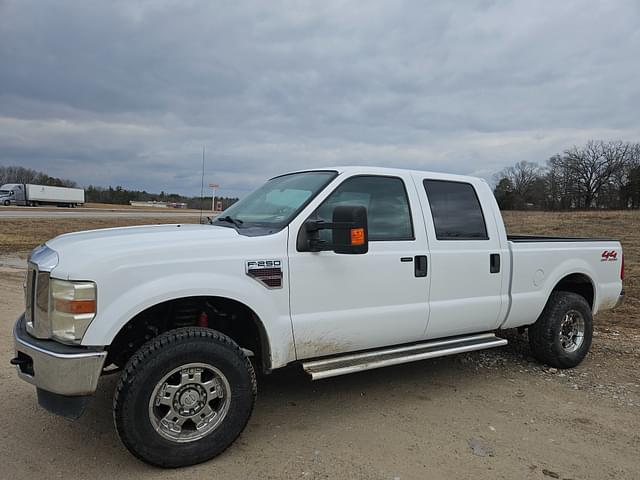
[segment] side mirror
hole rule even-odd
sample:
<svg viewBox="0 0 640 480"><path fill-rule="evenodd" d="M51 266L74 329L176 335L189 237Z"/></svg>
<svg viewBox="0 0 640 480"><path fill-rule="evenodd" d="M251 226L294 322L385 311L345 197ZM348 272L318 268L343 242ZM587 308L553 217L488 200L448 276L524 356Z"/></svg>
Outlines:
<svg viewBox="0 0 640 480"><path fill-rule="evenodd" d="M361 206L336 206L333 212L333 221L334 225L346 225L346 227L340 227L332 229L332 245L334 253L345 254L364 254L368 252L368 225L366 208Z"/></svg>
<svg viewBox="0 0 640 480"><path fill-rule="evenodd" d="M321 251L332 250L336 253L343 254L364 254L368 252L368 236L367 213L366 208L361 206L338 206L334 209L332 223L321 221L311 220L306 222L303 229L306 239L301 243L306 243L304 250L309 251ZM320 240L319 230L331 230L331 242Z"/></svg>

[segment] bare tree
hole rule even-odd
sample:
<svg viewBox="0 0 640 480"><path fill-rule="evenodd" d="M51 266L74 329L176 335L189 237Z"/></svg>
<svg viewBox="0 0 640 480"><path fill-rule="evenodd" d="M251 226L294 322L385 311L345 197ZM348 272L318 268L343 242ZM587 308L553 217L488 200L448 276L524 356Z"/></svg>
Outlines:
<svg viewBox="0 0 640 480"><path fill-rule="evenodd" d="M562 165L573 178L582 198L579 206L583 208L590 208L594 206L598 195L611 180L617 168L622 168L623 163L619 146L611 143L607 144L601 141L590 141L583 147L573 147L565 151L562 160Z"/></svg>
<svg viewBox="0 0 640 480"><path fill-rule="evenodd" d="M508 184L509 192L512 196L513 207L518 208L522 208L526 206L530 203L540 203L543 198L543 192L540 191L540 187L543 177L543 169L539 164L526 161L521 161L512 166L504 169L495 176L496 181L503 189Z"/></svg>
<svg viewBox="0 0 640 480"><path fill-rule="evenodd" d="M630 162L630 155L633 150L634 145L630 143L619 141L614 141L602 144L602 154L608 163L614 167L608 182L603 185L602 192L597 199L598 206L603 207L611 207L626 208L628 202L624 195L625 185L629 182Z"/></svg>
<svg viewBox="0 0 640 480"><path fill-rule="evenodd" d="M547 162L547 167L545 177L545 207L550 210L565 209L570 208L575 202L575 196L572 187L574 183L572 179L564 165L561 155L553 155Z"/></svg>
<svg viewBox="0 0 640 480"><path fill-rule="evenodd" d="M627 183L624 185L622 195L625 199L625 206L629 208L640 208L640 143L636 143L631 150L628 160L627 171Z"/></svg>
<svg viewBox="0 0 640 480"><path fill-rule="evenodd" d="M23 167L13 166L0 166L0 185L11 183L27 183L55 186L76 187L77 183L71 180L52 177L44 173Z"/></svg>
<svg viewBox="0 0 640 480"><path fill-rule="evenodd" d="M39 174L39 173L34 170L22 167L12 166L8 166L4 167L0 167L0 185L8 183L33 183Z"/></svg>

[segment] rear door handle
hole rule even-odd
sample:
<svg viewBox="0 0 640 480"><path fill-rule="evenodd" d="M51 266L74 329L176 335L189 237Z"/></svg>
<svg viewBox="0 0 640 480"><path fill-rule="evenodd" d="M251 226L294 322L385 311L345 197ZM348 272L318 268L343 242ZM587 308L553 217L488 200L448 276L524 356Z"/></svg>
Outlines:
<svg viewBox="0 0 640 480"><path fill-rule="evenodd" d="M500 254L497 254L493 253L495 254L490 254L490 273L499 273L500 271L501 263Z"/></svg>
<svg viewBox="0 0 640 480"><path fill-rule="evenodd" d="M414 271L415 277L426 277L428 272L428 267L427 256L423 255L419 255L414 257Z"/></svg>

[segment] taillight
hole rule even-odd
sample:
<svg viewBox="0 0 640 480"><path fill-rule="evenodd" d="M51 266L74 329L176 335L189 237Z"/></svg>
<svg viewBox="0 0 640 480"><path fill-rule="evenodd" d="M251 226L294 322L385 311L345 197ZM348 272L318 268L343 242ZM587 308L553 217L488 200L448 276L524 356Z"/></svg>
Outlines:
<svg viewBox="0 0 640 480"><path fill-rule="evenodd" d="M624 253L622 253L621 269L620 276L621 280L624 280L624 273L625 269L624 262Z"/></svg>

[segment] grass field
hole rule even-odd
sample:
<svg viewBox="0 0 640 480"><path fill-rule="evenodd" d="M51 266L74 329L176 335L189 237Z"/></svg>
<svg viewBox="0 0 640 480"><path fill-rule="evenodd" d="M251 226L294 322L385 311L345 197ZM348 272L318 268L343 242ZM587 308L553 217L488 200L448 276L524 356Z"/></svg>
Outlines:
<svg viewBox="0 0 640 480"><path fill-rule="evenodd" d="M179 208L181 209L171 208L164 208L145 206L133 206L126 204L91 203L84 203L84 208L104 209L111 210L124 210L147 211L158 211L163 214L168 215L173 211L180 213L191 212L191 213L200 211L196 209ZM211 213L210 210L205 210L205 213Z"/></svg>
<svg viewBox="0 0 640 480"><path fill-rule="evenodd" d="M160 215L171 215L171 212L182 213L199 213L199 210L195 209L186 209L165 208L146 206L133 206L126 204L92 203L90 202L77 207L78 210L89 209L96 209L114 211L129 211L145 211L156 212ZM37 211L59 211L66 207L58 207L54 205L37 206ZM11 205L12 206L2 207L3 210L24 211L25 207L21 206ZM204 212L210 214L211 210L205 209Z"/></svg>
<svg viewBox="0 0 640 480"><path fill-rule="evenodd" d="M49 239L61 234L83 230L151 224L176 223L197 223L198 218L173 217L169 215L163 215L159 214L158 217L124 218L115 217L99 218L6 218L0 219L0 254L6 254L17 253L22 254Z"/></svg>
<svg viewBox="0 0 640 480"><path fill-rule="evenodd" d="M625 282L626 296L625 303L613 312L605 312L598 317L598 322L602 324L640 328L640 211L549 212L522 212L508 211L503 213L508 232L512 234L528 234L617 238L622 242L625 254ZM92 219L78 218L52 219L0 219L0 254L12 254L17 253L24 256L27 251L50 238L60 234L80 230L144 224L171 223L186 223L195 220L176 217L166 214L153 218L96 218Z"/></svg>

